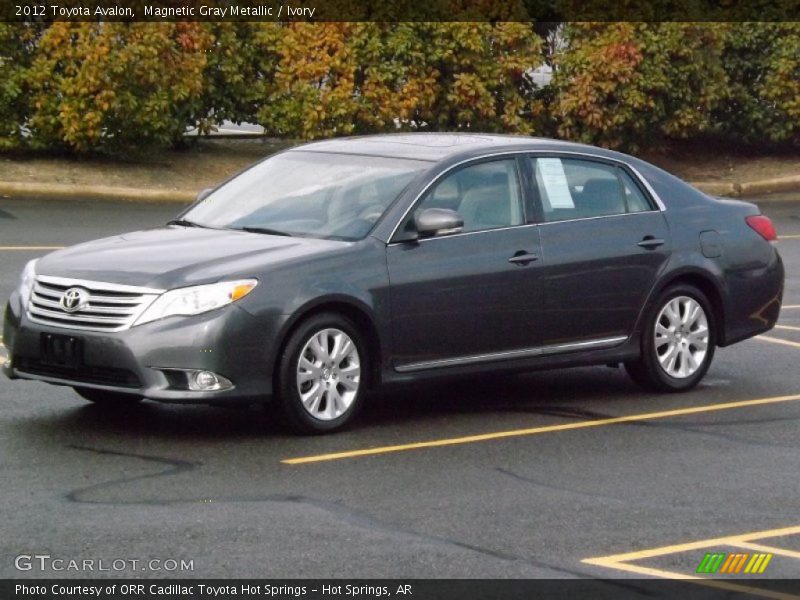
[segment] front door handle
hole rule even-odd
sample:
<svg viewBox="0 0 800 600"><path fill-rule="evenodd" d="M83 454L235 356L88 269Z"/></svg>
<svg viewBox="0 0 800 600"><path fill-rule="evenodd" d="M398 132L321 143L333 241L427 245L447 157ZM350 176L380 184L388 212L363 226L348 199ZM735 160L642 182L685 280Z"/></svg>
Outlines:
<svg viewBox="0 0 800 600"><path fill-rule="evenodd" d="M665 244L665 240L663 239L656 238L652 236L647 236L636 245L646 249L654 249L659 247Z"/></svg>
<svg viewBox="0 0 800 600"><path fill-rule="evenodd" d="M538 256L534 254L523 251L519 251L512 256L512 257L508 259L509 262L517 265L524 266L534 261L538 260Z"/></svg>

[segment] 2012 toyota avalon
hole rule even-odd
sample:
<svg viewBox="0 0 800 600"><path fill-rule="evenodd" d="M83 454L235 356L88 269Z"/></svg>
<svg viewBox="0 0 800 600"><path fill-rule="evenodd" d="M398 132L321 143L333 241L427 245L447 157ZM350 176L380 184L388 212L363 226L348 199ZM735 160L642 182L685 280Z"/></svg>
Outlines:
<svg viewBox="0 0 800 600"><path fill-rule="evenodd" d="M372 136L310 143L273 155L205 194L166 226L84 243L49 254L27 265L5 312L4 339L11 358L4 368L8 376L69 386L89 401L113 406L148 399L167 402L264 402L297 431L314 433L335 430L354 418L368 388L451 375L602 364L623 364L635 381L650 388L670 392L690 390L705 376L717 346L726 346L773 328L781 307L784 273L772 224L752 203L713 198L654 166L628 155L589 146L544 139L495 135L419 134Z"/></svg>

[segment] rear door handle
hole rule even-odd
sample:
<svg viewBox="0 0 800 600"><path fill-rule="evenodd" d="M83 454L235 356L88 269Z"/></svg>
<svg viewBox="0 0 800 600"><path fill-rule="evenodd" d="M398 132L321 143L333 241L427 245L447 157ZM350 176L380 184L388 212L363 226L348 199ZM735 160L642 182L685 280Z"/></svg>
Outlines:
<svg viewBox="0 0 800 600"><path fill-rule="evenodd" d="M519 251L507 260L511 263L523 266L528 264L531 262L538 260L538 256L534 254L523 251Z"/></svg>
<svg viewBox="0 0 800 600"><path fill-rule="evenodd" d="M665 240L663 239L654 238L653 236L647 236L642 240L637 245L643 248L650 249L654 249L661 246L665 244Z"/></svg>

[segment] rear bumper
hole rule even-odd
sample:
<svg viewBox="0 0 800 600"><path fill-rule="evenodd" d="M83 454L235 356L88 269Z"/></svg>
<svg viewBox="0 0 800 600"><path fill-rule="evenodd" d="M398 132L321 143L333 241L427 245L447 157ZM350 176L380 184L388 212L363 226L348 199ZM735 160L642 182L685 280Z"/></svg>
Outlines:
<svg viewBox="0 0 800 600"><path fill-rule="evenodd" d="M284 317L277 315L266 323L234 305L193 317L172 317L117 332L97 332L79 331L30 322L21 310L18 297L12 296L5 310L3 338L10 357L2 369L9 378L38 380L57 385L92 388L137 395L157 401L187 403L248 402L261 401L272 394L272 347ZM66 335L80 338L83 357L82 364L78 369L42 364L41 338L43 333ZM232 388L216 391L192 391L174 377L167 376L171 369L211 371L232 381Z"/></svg>
<svg viewBox="0 0 800 600"><path fill-rule="evenodd" d="M720 340L719 345L726 346L768 331L774 327L780 315L784 286L784 268L780 255L774 249L772 258L766 266L754 269L744 269L734 272L728 273L728 291L724 338Z"/></svg>

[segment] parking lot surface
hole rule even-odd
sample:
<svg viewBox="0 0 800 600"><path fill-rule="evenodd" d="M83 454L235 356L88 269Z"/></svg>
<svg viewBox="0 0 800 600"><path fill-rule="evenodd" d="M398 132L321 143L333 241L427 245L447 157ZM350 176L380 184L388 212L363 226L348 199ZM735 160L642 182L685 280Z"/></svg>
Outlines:
<svg viewBox="0 0 800 600"><path fill-rule="evenodd" d="M797 202L763 207L776 223L788 277L779 327L763 336L719 350L704 382L690 394L664 395L644 393L618 369L599 367L482 378L373 394L353 429L322 437L287 436L258 408L231 409L150 404L112 414L85 403L70 390L41 383L0 380L0 577L87 577L93 573L44 569L17 570L15 556L41 554L63 559L192 560L192 572L136 566L102 576L215 577L487 577L710 577L696 572L707 554L747 554L738 573L721 564L716 575L727 585L757 587L758 579L800 576L800 441L800 196ZM175 205L77 204L0 200L0 300L9 297L25 262L56 247L163 223L179 210ZM763 572L745 574L746 563L767 560L754 554L771 555Z"/></svg>

